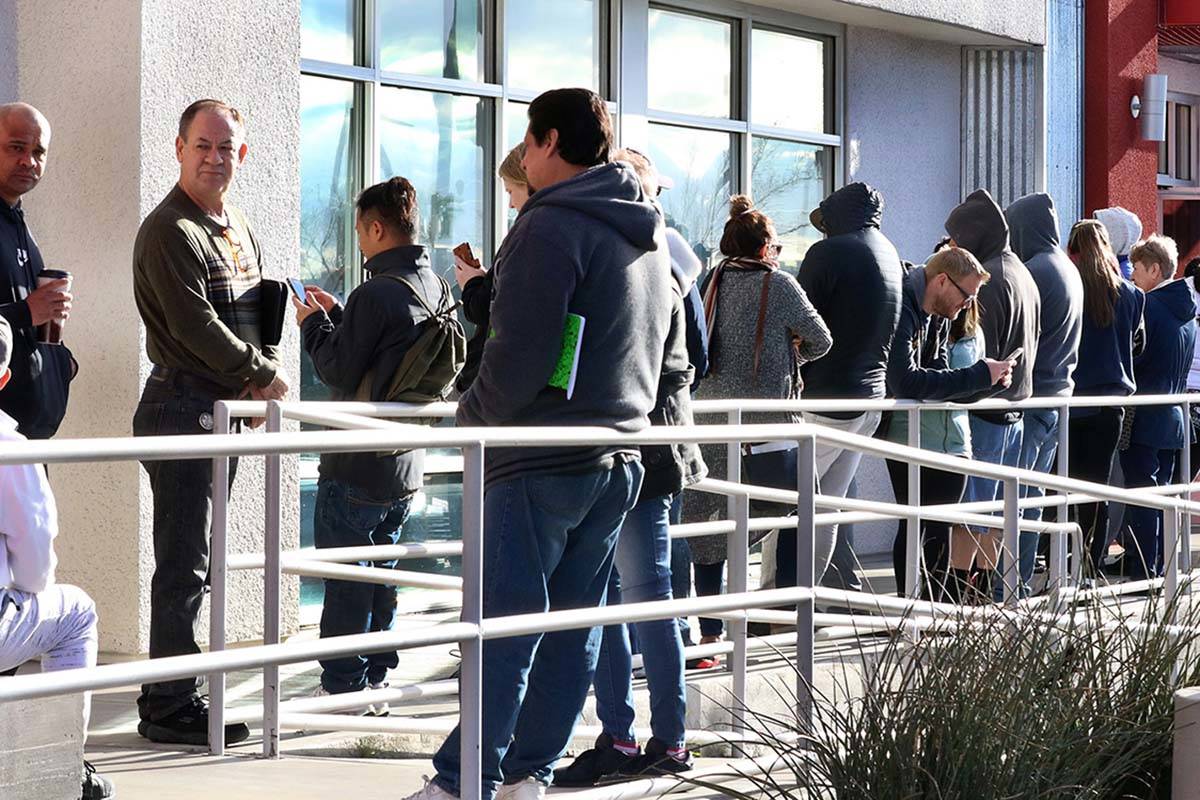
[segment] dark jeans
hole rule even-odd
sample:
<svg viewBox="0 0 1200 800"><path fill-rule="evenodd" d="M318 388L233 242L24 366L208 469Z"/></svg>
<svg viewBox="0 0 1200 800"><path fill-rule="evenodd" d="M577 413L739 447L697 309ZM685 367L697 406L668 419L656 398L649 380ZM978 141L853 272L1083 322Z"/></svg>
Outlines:
<svg viewBox="0 0 1200 800"><path fill-rule="evenodd" d="M154 658L200 653L196 637L196 622L208 581L212 511L212 459L188 460L143 462L153 492L153 537L155 568L152 580L149 655ZM211 433L213 402L230 394L183 375L160 376L157 372L148 379L133 419L134 436L197 434ZM190 703L198 694L199 676L143 685L138 702L140 718L156 722ZM229 477L231 488L236 470L236 459L231 459Z"/></svg>
<svg viewBox="0 0 1200 800"><path fill-rule="evenodd" d="M1133 540L1126 548L1124 562L1127 576L1135 580L1162 576L1163 570L1164 546L1163 516L1161 511L1134 505L1126 505L1126 518L1132 530ZM1127 489L1168 485L1173 479L1178 448L1160 449L1133 443L1120 455Z"/></svg>
<svg viewBox="0 0 1200 800"><path fill-rule="evenodd" d="M696 596L716 596L722 594L723 590L724 574L726 562L723 560L714 564L707 564L693 563ZM699 619L701 637L720 636L724 631L724 623L722 619L701 617Z"/></svg>
<svg viewBox="0 0 1200 800"><path fill-rule="evenodd" d="M411 494L394 501L378 501L367 496L353 487L335 480L320 479L314 514L315 544L317 548L358 547L377 545L394 545L400 540L402 527L408 516L412 500ZM326 579L324 601L320 625L320 638L391 630L397 609L397 587L350 581ZM368 685L384 681L388 671L398 665L398 653L394 650L319 661L322 667L321 685L332 694L362 690ZM393 570L397 561L359 561L359 565Z"/></svg>
<svg viewBox="0 0 1200 800"><path fill-rule="evenodd" d="M929 520L922 518L922 598L941 602L949 597L947 593L950 546L950 527L948 523ZM920 474L920 505L952 504L960 502L967 480L967 475L922 467ZM893 547L893 564L898 595L906 596L907 533L907 520L901 517ZM908 504L908 465L888 458L886 464L897 503Z"/></svg>
<svg viewBox="0 0 1200 800"><path fill-rule="evenodd" d="M1103 484L1110 484L1124 412L1122 407L1103 407L1095 413L1080 417L1078 411L1069 415L1069 475L1073 478ZM1101 564L1108 545L1108 502L1096 502L1074 505L1074 515L1082 530L1084 546L1089 558L1085 563L1085 574L1095 574Z"/></svg>

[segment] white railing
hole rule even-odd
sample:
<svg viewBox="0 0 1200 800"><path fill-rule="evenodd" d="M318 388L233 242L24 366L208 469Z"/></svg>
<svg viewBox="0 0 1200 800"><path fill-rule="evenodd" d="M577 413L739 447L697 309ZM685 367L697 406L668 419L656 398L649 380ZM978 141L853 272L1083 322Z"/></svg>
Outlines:
<svg viewBox="0 0 1200 800"><path fill-rule="evenodd" d="M1180 584L1181 561L1190 572L1190 555L1180 535L1180 517L1200 510L1188 497L1189 483L1157 490L1126 490L1067 478L1069 407L1111 406L1113 398L1066 398L1023 402L983 401L969 409L1060 408L1060 475L1048 475L943 455L808 424L740 425L742 412L886 409L908 413L910 441L919 436L921 412L969 407L896 401L697 401L696 413L726 413L727 424L651 429L630 435L599 428L523 428L459 429L408 425L383 418L453 414L452 403L421 407L350 403L218 402L213 435L14 443L0 447L0 464L213 458L215 488L227 486L230 457L264 455L267 468L264 554L227 556L228 494L215 490L211 571L212 617L209 653L19 677L0 683L0 701L131 685L208 673L212 703L210 739L212 751L221 753L226 716L224 682L228 671L261 667L264 671L262 718L265 756L277 757L280 730L290 726L344 728L348 719L321 713L384 699L451 694L448 681L349 697L279 702L279 665L347 654L451 643L461 646L460 708L464 797L478 793L482 642L487 639L596 625L697 614L730 619L730 642L697 648L689 654L729 652L735 704L745 700L747 651L773 642L795 642L799 696L804 703L813 674L814 623L853 626L850 631L927 624L923 620L962 612L955 606L917 601L921 517L966 524L997 521L979 514L1003 512L1006 606L1040 606L1046 599L1017 600L1018 532L1023 529L1050 533L1055 543L1051 561L1052 605L1071 595L1100 596L1158 585L1173 593ZM499 618L481 618L484 447L546 445L579 446L604 442L638 445L677 442L728 444L730 481L707 480L695 488L728 496L730 521L673 527L672 536L730 533L728 595ZM317 452L354 452L434 447L459 448L463 455L463 542L286 554L281 551L281 455ZM280 583L284 573L463 589L462 620L413 631L388 631L281 645ZM1097 499L1151 507L1164 511L1166 560L1164 579L1080 592L1066 572L1066 536L1079 534L1065 517L1068 505ZM912 597L901 599L814 587L812 532L819 523L902 517L910 520L908 584ZM814 494L816 439L910 463L909 504L829 498ZM798 532L798 588L749 592L747 557L750 530L794 526ZM264 569L264 645L226 650L227 570ZM797 492L739 485L741 441L794 440L800 449ZM919 507L919 470L924 465L1003 481L1006 495L1002 502ZM337 562L433 554L462 554L462 579L342 565ZM780 613L760 609L796 604L797 634L749 642L744 629L749 619L780 620ZM748 515L751 498L796 503L796 517L760 521ZM814 599L882 614L880 620L814 614ZM267 416L267 435L230 435L232 418ZM1181 404L1187 420L1190 395L1119 398L1120 405ZM1058 523L1024 521L1021 507L1058 505ZM280 430L286 418L345 430L293 433ZM1054 498L1018 500L1022 483L1060 492ZM987 607L967 613L986 615L1005 611ZM390 719L397 731L414 722ZM241 711L235 718L250 721L258 716ZM1187 446L1181 458L1190 479ZM817 507L839 510L818 515ZM1161 492L1178 490L1182 499Z"/></svg>

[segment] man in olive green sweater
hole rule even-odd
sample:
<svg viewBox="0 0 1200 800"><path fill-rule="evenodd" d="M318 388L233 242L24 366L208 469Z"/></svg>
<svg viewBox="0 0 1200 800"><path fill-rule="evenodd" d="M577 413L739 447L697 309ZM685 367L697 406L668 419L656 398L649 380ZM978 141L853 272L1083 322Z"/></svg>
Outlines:
<svg viewBox="0 0 1200 800"><path fill-rule="evenodd" d="M181 167L179 182L142 224L135 243L133 261L135 299L146 330L147 353L154 365L133 419L134 435L200 434L213 430L213 402L247 396L257 399L281 399L289 385L272 346L264 346L261 325L261 250L243 214L224 199L248 150L239 111L217 100L198 100L181 115L175 150ZM150 654L152 658L199 653L194 631L208 573L212 486L211 460L143 462L154 494L153 536L156 566L151 589ZM139 733L155 742L207 745L208 707L198 692L198 677L143 685L139 702ZM225 727L225 741L231 743L247 738L249 729L241 723ZM230 481L237 465L232 461Z"/></svg>

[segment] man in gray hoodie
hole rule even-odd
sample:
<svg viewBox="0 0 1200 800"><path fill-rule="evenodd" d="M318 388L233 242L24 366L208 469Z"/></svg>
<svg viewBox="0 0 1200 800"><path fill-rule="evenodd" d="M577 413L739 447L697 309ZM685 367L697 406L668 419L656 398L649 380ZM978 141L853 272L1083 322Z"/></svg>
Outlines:
<svg viewBox="0 0 1200 800"><path fill-rule="evenodd" d="M1070 397L1074 391L1073 375L1077 361L1083 318L1083 285L1078 271L1060 247L1058 219L1052 198L1046 193L1034 193L1014 201L1005 212L1009 226L1012 248L1028 269L1039 291L1041 303L1040 323L1041 329L1033 372L1033 394L1037 397ZM1058 408L1033 409L1025 413L1020 467L1048 473L1053 470L1057 451L1059 416ZM1020 538L1019 560L1022 594L1026 594L1032 578L1039 534L1024 531ZM1022 485L1022 496L1041 497L1041 488ZM1025 509L1024 517L1035 520L1041 519L1041 509Z"/></svg>
<svg viewBox="0 0 1200 800"><path fill-rule="evenodd" d="M524 164L533 192L495 258L489 334L476 380L460 399L457 426L599 426L629 432L643 429L654 406L672 310L671 270L661 215L629 165L609 162L614 133L603 99L584 89L561 89L543 93L530 105ZM638 447L600 443L592 446L488 448L485 462L483 616L493 617L597 606L604 602L617 534L640 489L643 473ZM596 665L600 628L584 628L547 639L534 635L489 640L483 648L482 741L482 798L489 799L504 776L501 769L527 690L539 693L539 702L566 704L585 694ZM528 752L547 752L544 768L537 776L518 775L500 794L538 797L569 733L533 720L531 735L522 737ZM433 759L437 775L411 800L440 800L460 794L460 731L456 727ZM565 358L564 331L576 331L577 358ZM538 681L527 683L536 650Z"/></svg>
<svg viewBox="0 0 1200 800"><path fill-rule="evenodd" d="M970 250L991 276L978 292L986 358L1014 362L1011 385L995 394L990 390L984 395L1013 400L1025 400L1033 394L1033 366L1037 361L1041 306L1037 285L1029 271L1009 246L1009 228L1002 211L987 191L979 188L949 214L945 227L954 245ZM973 457L978 460L1014 467L1019 464L1023 431L1023 413L1017 409L996 411L972 411L970 417ZM1000 482L973 476L968 480L963 502L984 502L997 500L1002 496ZM992 556L990 566L998 564L1000 534L994 530L979 527L973 531L982 538L983 552Z"/></svg>

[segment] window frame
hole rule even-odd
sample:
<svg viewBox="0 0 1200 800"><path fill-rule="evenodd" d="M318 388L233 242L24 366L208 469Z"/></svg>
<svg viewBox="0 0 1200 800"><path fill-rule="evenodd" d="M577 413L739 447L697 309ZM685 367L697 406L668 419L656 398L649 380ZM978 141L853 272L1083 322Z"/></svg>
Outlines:
<svg viewBox="0 0 1200 800"><path fill-rule="evenodd" d="M1158 172L1156 178L1157 185L1164 189L1183 189L1200 187L1200 143L1197 139L1200 134L1200 96L1168 91L1166 103L1166 139L1158 145L1166 150L1166 173ZM1176 177L1179 172L1178 143L1178 109L1182 105L1190 108L1188 131L1190 135L1189 148L1189 180Z"/></svg>

